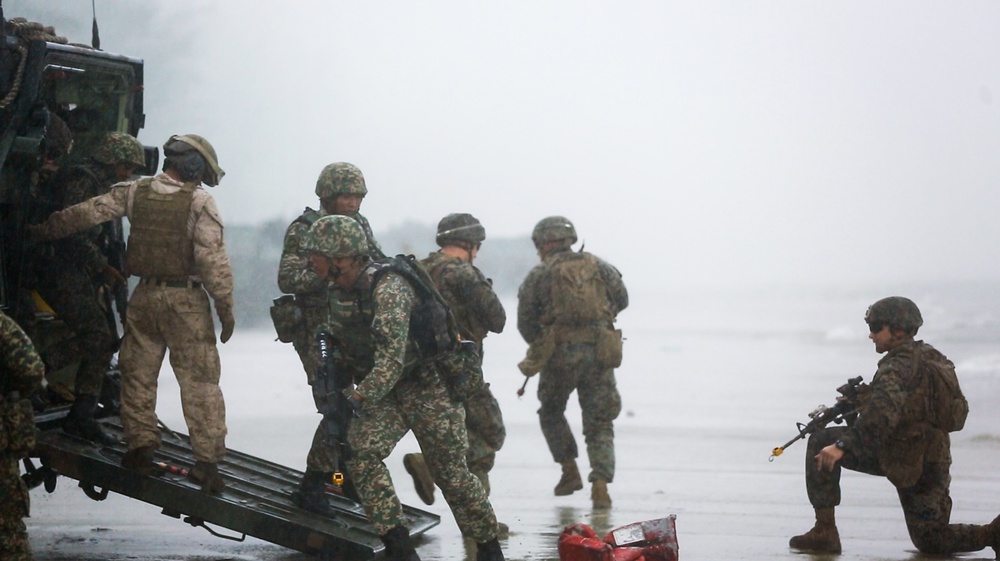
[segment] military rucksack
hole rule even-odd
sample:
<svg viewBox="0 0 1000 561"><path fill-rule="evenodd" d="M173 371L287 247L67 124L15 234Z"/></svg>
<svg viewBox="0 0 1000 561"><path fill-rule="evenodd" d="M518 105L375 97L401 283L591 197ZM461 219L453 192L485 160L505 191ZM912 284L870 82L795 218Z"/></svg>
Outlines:
<svg viewBox="0 0 1000 561"><path fill-rule="evenodd" d="M457 349L460 338L458 327L450 308L436 287L425 267L412 255L401 255L378 261L372 265L375 269L372 284L373 288L386 273L393 272L402 276L413 288L416 298L410 317L410 335L416 345L419 358L430 359Z"/></svg>
<svg viewBox="0 0 1000 561"><path fill-rule="evenodd" d="M932 352L921 352L920 360L914 361L928 372L931 394L930 415L932 424L940 429L950 432L960 431L964 427L969 411L968 403L961 390L953 363L936 350Z"/></svg>
<svg viewBox="0 0 1000 561"><path fill-rule="evenodd" d="M551 309L556 324L578 325L613 319L613 314L609 308L606 287L597 258L588 253L576 252L556 262L551 268Z"/></svg>

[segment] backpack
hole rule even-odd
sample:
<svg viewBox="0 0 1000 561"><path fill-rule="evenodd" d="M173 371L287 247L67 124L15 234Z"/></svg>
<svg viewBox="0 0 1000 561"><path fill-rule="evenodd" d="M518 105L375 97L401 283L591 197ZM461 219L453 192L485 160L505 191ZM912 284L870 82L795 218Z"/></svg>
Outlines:
<svg viewBox="0 0 1000 561"><path fill-rule="evenodd" d="M964 427L969 411L968 403L960 388L954 364L937 351L930 353L924 352L917 363L922 365L929 373L929 384L931 392L930 420L933 425L948 432L960 431Z"/></svg>
<svg viewBox="0 0 1000 561"><path fill-rule="evenodd" d="M391 272L399 274L408 282L415 292L416 301L411 312L409 325L410 335L416 345L419 358L423 360L435 358L458 348L460 338L457 324L451 310L437 289L425 267L412 255L400 255L388 257L373 264L375 270L372 283L373 288L386 273Z"/></svg>
<svg viewBox="0 0 1000 561"><path fill-rule="evenodd" d="M551 269L551 308L556 324L586 324L611 319L613 315L609 309L605 283L601 273L597 258L588 253L577 252L555 263Z"/></svg>

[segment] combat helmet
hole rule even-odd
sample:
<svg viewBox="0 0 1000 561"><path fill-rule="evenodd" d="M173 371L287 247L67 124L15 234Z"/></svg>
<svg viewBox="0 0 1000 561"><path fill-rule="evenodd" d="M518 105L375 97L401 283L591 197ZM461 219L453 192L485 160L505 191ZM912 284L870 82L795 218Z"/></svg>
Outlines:
<svg viewBox="0 0 1000 561"><path fill-rule="evenodd" d="M470 244L474 246L482 243L486 237L485 230L480 221L470 214L464 213L453 213L442 218L437 227L436 242L441 247L451 244L460 243Z"/></svg>
<svg viewBox="0 0 1000 561"><path fill-rule="evenodd" d="M355 195L363 197L367 194L367 190L364 177L360 169L355 165L345 162L337 162L328 165L322 170L317 181L315 192L320 199L326 199L341 195Z"/></svg>
<svg viewBox="0 0 1000 561"><path fill-rule="evenodd" d="M894 296L881 299L868 307L864 319L871 329L878 331L884 324L901 329L911 335L915 335L923 323L920 311L913 301L904 297Z"/></svg>
<svg viewBox="0 0 1000 561"><path fill-rule="evenodd" d="M194 150L201 156L208 168L201 171L201 181L210 186L216 186L226 173L219 167L216 152L210 143L203 137L194 134L172 135L163 147L166 158L165 163L173 158L183 158L184 154Z"/></svg>
<svg viewBox="0 0 1000 561"><path fill-rule="evenodd" d="M538 222L534 228L532 235L532 240L536 246L549 242L561 240L568 240L570 246L577 241L577 235L574 227L571 221L564 217L560 216L551 216L545 218Z"/></svg>
<svg viewBox="0 0 1000 561"><path fill-rule="evenodd" d="M119 132L109 132L102 140L92 154L92 158L99 163L106 165L123 164L128 164L142 169L146 164L143 146L137 139L127 133Z"/></svg>
<svg viewBox="0 0 1000 561"><path fill-rule="evenodd" d="M326 215L317 220L310 228L305 246L306 251L322 254L328 258L338 258L367 255L368 249L368 243L364 231L359 223L350 217L339 215Z"/></svg>

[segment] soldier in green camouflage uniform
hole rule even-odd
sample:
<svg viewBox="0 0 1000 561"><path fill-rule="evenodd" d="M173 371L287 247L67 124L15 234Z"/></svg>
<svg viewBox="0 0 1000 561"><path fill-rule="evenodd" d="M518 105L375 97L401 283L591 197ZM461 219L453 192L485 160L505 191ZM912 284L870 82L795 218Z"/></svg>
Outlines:
<svg viewBox="0 0 1000 561"><path fill-rule="evenodd" d="M419 559L410 540L402 507L384 462L400 439L411 429L431 465L431 470L463 534L477 541L477 561L498 561L504 558L497 539L497 519L480 481L468 471L465 461L467 442L463 407L452 400L435 366L418 362L409 318L417 303L415 290L404 277L390 269L379 274L379 265L370 262L365 234L356 222L345 217L327 215L311 227L309 248L315 273L328 279L354 298L365 329L353 330L357 338L344 340L344 353L357 358L368 352L373 366L349 395L359 415L352 422L347 436L353 454L347 463L368 516L386 545L386 556L393 561L415 561ZM339 327L335 324L328 329L335 334Z"/></svg>
<svg viewBox="0 0 1000 561"><path fill-rule="evenodd" d="M216 186L224 175L213 147L205 138L190 134L172 136L164 145L163 174L114 185L109 192L53 214L45 223L28 229L36 240L58 239L107 221L127 216L131 224L126 255L128 272L141 278L131 296L120 354L122 372L121 419L128 448L121 465L145 475L152 471L154 455L162 440L155 412L158 375L167 352L180 389L183 412L189 430L195 463L187 476L208 491L221 492L226 486L217 468L226 453L225 403L219 383L221 368L209 297L213 302L222 328L218 340L225 344L234 332L233 296L234 280L223 237L223 223L213 198L201 185Z"/></svg>
<svg viewBox="0 0 1000 561"><path fill-rule="evenodd" d="M0 312L0 420L0 559L7 561L30 561L32 557L26 528L22 518L29 516L29 493L21 478L18 463L19 459L27 455L33 445L30 436L34 433L33 417L30 405L25 400L41 390L44 367L29 338L11 318ZM14 391L19 395L14 400Z"/></svg>
<svg viewBox="0 0 1000 561"><path fill-rule="evenodd" d="M423 262L438 289L453 312L463 340L475 342L480 368L482 363L483 341L489 332L501 333L506 323L506 313L491 283L473 263L485 237L485 230L478 219L469 214L448 214L439 223L435 240L442 250L430 254ZM488 494L490 493L489 472L493 467L496 453L503 445L506 435L501 411L488 383L484 383L480 390L464 402L469 445L466 458L470 471L479 478ZM414 479L418 494L427 505L434 502L434 484L421 453L404 455L404 466Z"/></svg>
<svg viewBox="0 0 1000 561"><path fill-rule="evenodd" d="M360 169L350 163L336 162L325 167L321 172L314 191L320 200L320 210L307 207L301 216L292 222L286 230L278 274L278 286L281 291L295 296L294 304L300 309L302 321L292 342L305 371L308 383L314 388L314 398L318 411L325 409L324 397L314 384L319 354L317 335L329 316L328 301L335 305L341 301L336 287L330 287L328 279L320 278L309 266L309 254L304 248L309 229L320 217L328 215L342 215L355 219L364 231L370 256L374 259L383 257L381 249L374 237L369 221L358 211L367 192L365 180ZM298 507L329 516L333 512L325 496L325 488L338 464L338 451L327 435L326 420L322 420L316 430L306 461L306 471L298 489L291 497Z"/></svg>
<svg viewBox="0 0 1000 561"><path fill-rule="evenodd" d="M937 554L977 551L990 546L1000 555L1000 515L989 525L949 524L952 502L949 494L951 457L949 430L958 430L961 426L944 426L938 411L947 410L956 399L963 414L959 425L963 424L967 405L954 377L954 394L935 389L935 376L940 376L937 364L953 375L954 365L932 346L913 339L923 322L919 310L911 300L901 297L888 297L870 305L865 317L876 352L885 356L880 359L872 383L865 389L859 402L859 417L848 427L831 427L817 431L810 436L806 457L806 482L808 497L815 510L816 522L811 530L790 540L790 547L813 553L841 553L841 544L833 513L841 498L839 482L842 468L885 477L896 487L911 540L920 552Z"/></svg>
<svg viewBox="0 0 1000 561"><path fill-rule="evenodd" d="M543 262L529 272L519 289L518 329L529 346L529 357L538 348L547 349L536 357L536 368L522 370L527 376L541 371L538 394L541 405L539 412L541 427L554 460L562 465L562 476L554 491L556 495L568 495L583 487L576 461L578 454L577 444L565 416L566 405L571 392L577 391L583 418L583 430L591 469L588 479L592 485L592 500L595 507L606 508L612 504L606 485L614 480L615 464L613 422L621 412L621 400L614 377L615 364L605 358L602 349L613 344L615 337L614 322L618 313L628 307L628 295L620 273L613 266L586 252L573 252L571 247L578 239L571 221L563 217L553 216L541 220L534 229L532 239ZM564 302L556 281L569 271L575 271L575 282L591 289L593 296L571 307ZM618 332L618 359L620 363L620 332Z"/></svg>
<svg viewBox="0 0 1000 561"><path fill-rule="evenodd" d="M111 311L103 306L98 297L98 290L101 285L125 284L125 280L120 271L111 266L101 247L103 243L101 227L96 226L62 239L40 244L34 249L32 265L36 290L74 334L73 338L46 351L45 360L49 368L55 371L79 361L73 390L75 399L64 425L66 432L102 444L111 444L115 439L102 431L94 417L101 391L102 382L112 357L117 333L112 334ZM145 163L142 146L135 138L123 133L108 133L91 156L81 163L60 165L54 176L39 185L37 191L40 207L48 213L66 208L105 193L111 184L127 179Z"/></svg>

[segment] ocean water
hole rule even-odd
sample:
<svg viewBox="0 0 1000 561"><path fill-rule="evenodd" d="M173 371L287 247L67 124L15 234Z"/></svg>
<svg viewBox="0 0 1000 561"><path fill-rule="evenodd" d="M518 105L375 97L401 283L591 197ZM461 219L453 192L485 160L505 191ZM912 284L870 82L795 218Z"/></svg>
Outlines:
<svg viewBox="0 0 1000 561"><path fill-rule="evenodd" d="M566 524L585 522L601 532L627 523L675 514L682 560L802 559L786 547L788 538L809 528L813 520L803 484L804 441L799 441L770 462L771 450L796 435L795 425L819 404L833 404L835 388L857 374L869 381L878 361L862 318L867 305L881 297L897 293L913 298L925 314L920 336L954 360L972 411L965 430L953 435L953 522L987 523L1000 512L1000 420L995 412L1000 394L1000 301L989 284L966 284L910 288L906 290L864 289L699 290L631 293L632 306L618 318L626 337L624 362L617 373L624 411L616 423L617 475L609 489L615 504L609 512L592 512L588 489L565 498L551 495L560 472L547 450L537 422L537 380L529 380L525 396L515 396L524 379L515 366L527 348L516 331L516 301L507 300L508 330L486 340L485 373L503 409L509 435L491 476L494 508L513 532L502 544L508 559L555 560L558 534ZM53 495L35 489L29 529L38 559L199 559L297 560L309 557L252 539L240 544L224 541L160 515L158 508L119 496L94 504L65 478ZM302 470L317 417L294 350L274 340L271 331L238 329L230 343L221 346L229 429L228 446ZM883 479L845 471L838 521L846 559L920 559L909 540L893 487ZM401 463L402 455L418 448L408 435L387 461L402 501L439 514L443 521L419 543L418 552L424 560L462 559L468 555L453 518L440 496L431 507L421 504ZM173 375L166 366L161 376L159 415L170 428L185 431ZM579 409L572 398L568 415L583 450ZM992 550L964 555L964 559L994 559Z"/></svg>

